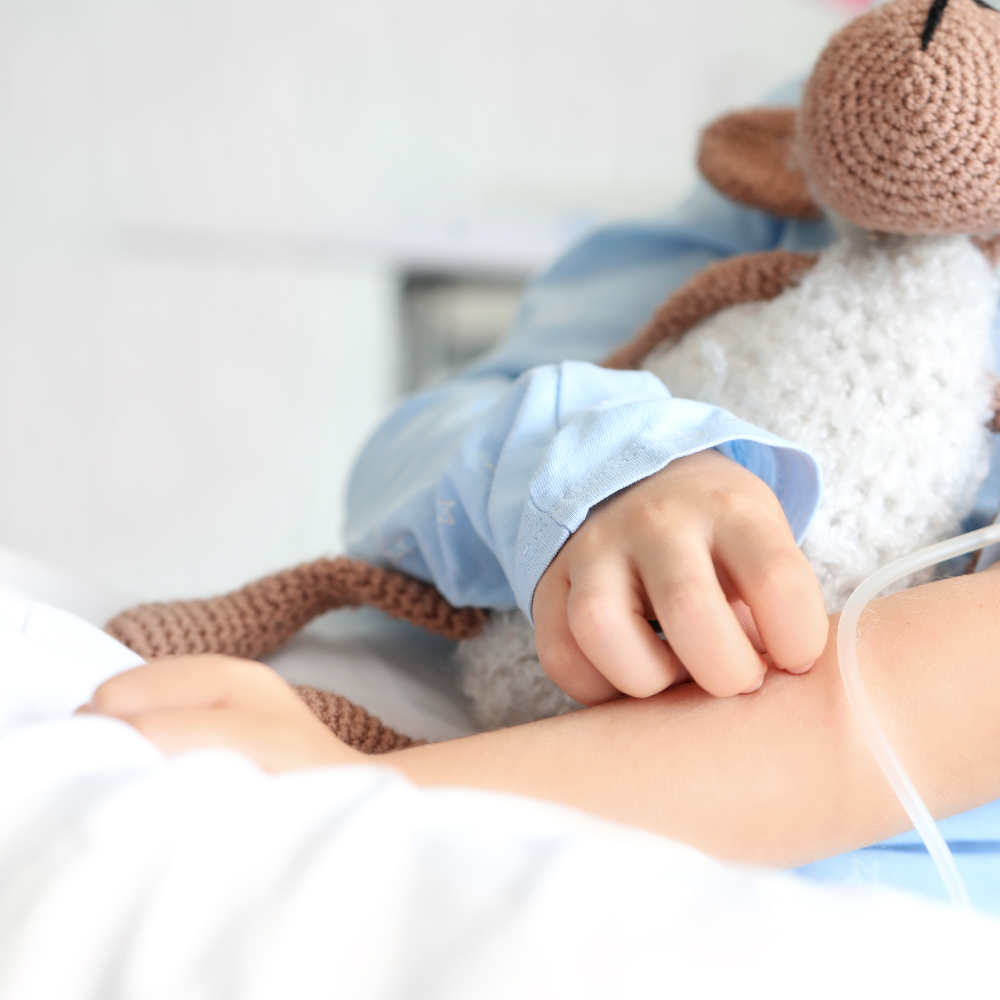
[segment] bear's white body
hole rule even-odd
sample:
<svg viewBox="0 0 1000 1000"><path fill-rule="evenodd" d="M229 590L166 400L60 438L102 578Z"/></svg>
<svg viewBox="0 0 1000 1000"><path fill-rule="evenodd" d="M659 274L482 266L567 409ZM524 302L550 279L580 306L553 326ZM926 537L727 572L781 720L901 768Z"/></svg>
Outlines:
<svg viewBox="0 0 1000 1000"><path fill-rule="evenodd" d="M825 251L799 284L771 302L734 306L705 321L674 346L652 352L644 364L677 396L714 403L813 452L825 478L822 501L802 547L817 574L829 612L840 609L856 586L876 568L915 549L956 533L988 468L991 331L998 282L984 255L965 237L871 238L857 233Z"/></svg>
<svg viewBox="0 0 1000 1000"><path fill-rule="evenodd" d="M673 395L714 403L813 452L825 476L822 501L802 547L819 579L828 610L838 610L858 583L882 564L957 532L988 469L992 319L998 292L997 277L984 256L967 237L873 237L857 230L827 249L798 285L771 301L734 306L706 319L675 344L653 350L642 367L659 376ZM507 725L569 710L577 706L547 681L534 654L530 625L520 612L497 615L480 638L460 644L465 687L484 726Z"/></svg>

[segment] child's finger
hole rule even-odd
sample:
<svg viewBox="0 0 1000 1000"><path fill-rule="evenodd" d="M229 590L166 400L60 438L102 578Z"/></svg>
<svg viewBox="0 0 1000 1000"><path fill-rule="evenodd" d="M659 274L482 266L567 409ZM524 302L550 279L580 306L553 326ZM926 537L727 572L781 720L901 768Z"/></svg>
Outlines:
<svg viewBox="0 0 1000 1000"><path fill-rule="evenodd" d="M126 721L169 756L198 749L213 748L229 749L245 755L272 773L332 763L349 763L364 757L336 739L303 705L301 713L262 713L238 707L221 707L157 710L124 717Z"/></svg>
<svg viewBox="0 0 1000 1000"><path fill-rule="evenodd" d="M741 627L747 635L748 639L756 652L763 654L767 651L760 636L751 608L741 599L729 598L730 606Z"/></svg>
<svg viewBox="0 0 1000 1000"><path fill-rule="evenodd" d="M637 592L637 582L626 563L621 558L603 558L587 564L572 577L567 610L569 627L583 654L617 690L634 697L649 697L674 684L682 669L682 663L662 640L658 638L647 620L641 597Z"/></svg>
<svg viewBox="0 0 1000 1000"><path fill-rule="evenodd" d="M620 692L601 673L581 651L569 627L567 616L567 606L570 584L562 575L549 579L543 578L536 590L532 608L534 623L536 648L540 662L547 675L558 687L572 698L584 705L602 704L619 696Z"/></svg>
<svg viewBox="0 0 1000 1000"><path fill-rule="evenodd" d="M157 709L171 709L274 697L273 691L287 686L273 671L261 664L225 656L201 655L157 660L115 676L97 688L88 707L89 711L122 717Z"/></svg>
<svg viewBox="0 0 1000 1000"><path fill-rule="evenodd" d="M637 558L637 567L647 594L663 632L680 661L699 685L714 696L726 697L756 689L766 669L761 657L754 649L732 610L718 581L710 554L695 535L687 542L666 539L656 550L647 550Z"/></svg>
<svg viewBox="0 0 1000 1000"><path fill-rule="evenodd" d="M758 519L749 525L718 525L716 536L716 549L740 595L750 607L767 653L776 666L794 672L802 672L808 669L825 648L828 629L828 619L815 574L784 523Z"/></svg>
<svg viewBox="0 0 1000 1000"><path fill-rule="evenodd" d="M145 736L167 755L174 755L201 748L225 748L244 753L252 747L255 729L259 727L259 720L248 721L246 710L223 707L200 707L196 708L158 709L120 716L124 720Z"/></svg>

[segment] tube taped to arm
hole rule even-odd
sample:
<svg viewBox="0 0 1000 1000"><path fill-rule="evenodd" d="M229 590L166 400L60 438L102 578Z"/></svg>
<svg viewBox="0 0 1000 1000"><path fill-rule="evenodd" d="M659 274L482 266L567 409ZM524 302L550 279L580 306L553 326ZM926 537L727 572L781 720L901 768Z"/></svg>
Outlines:
<svg viewBox="0 0 1000 1000"><path fill-rule="evenodd" d="M796 538L803 536L820 497L820 474L810 454L709 404L674 399L654 375L642 372L607 370L588 363L571 361L531 369L509 386L494 377L470 388L465 410L476 408L475 420L456 413L453 393L437 402L431 394L386 433L420 435L422 426L433 427L443 448L432 458L422 451L422 468L363 474L364 489L352 486L350 550L356 555L389 563L433 582L453 604L508 608L516 604L529 616L535 586L557 551L596 503L658 471L677 458L716 447L766 481L781 502ZM393 475L403 475L409 487L404 495L391 487ZM440 421L450 421L457 430L453 439L441 430ZM381 481L386 490L381 497L371 488Z"/></svg>

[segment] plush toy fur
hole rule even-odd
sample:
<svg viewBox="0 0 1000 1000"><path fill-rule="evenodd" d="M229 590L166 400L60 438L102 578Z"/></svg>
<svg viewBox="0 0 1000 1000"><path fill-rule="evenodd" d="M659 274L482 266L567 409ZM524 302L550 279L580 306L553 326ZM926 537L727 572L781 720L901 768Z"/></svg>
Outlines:
<svg viewBox="0 0 1000 1000"><path fill-rule="evenodd" d="M815 452L825 472L824 499L803 547L819 577L828 608L837 609L860 580L887 560L956 532L987 467L987 420L991 411L990 327L999 292L992 262L1000 245L1000 14L978 0L894 0L855 20L831 40L807 85L802 109L757 109L728 116L706 129L698 162L703 173L721 192L745 204L794 217L814 218L831 209L842 221L843 238L819 256L779 251L737 257L711 265L671 296L637 335L604 363L611 368L644 368L657 374L675 395L714 402ZM458 638L463 682L483 726L498 727L579 708L547 679L537 660L531 626L519 611L484 616L449 608L431 586L340 559L336 586L312 563L215 600L140 607L110 623L108 629L143 655L211 651L262 655L271 640L287 636L312 615L339 605L369 603ZM382 734L354 719L371 748L397 746L399 734ZM246 599L281 580L280 609ZM191 629L191 619L211 623L221 616L227 627ZM346 718L339 703L325 712L329 720ZM231 625L232 608L240 607L239 628Z"/></svg>
<svg viewBox="0 0 1000 1000"><path fill-rule="evenodd" d="M563 714L579 709L580 705L551 681L542 668L536 652L533 627L525 615L517 609L493 614L480 635L460 642L456 655L459 664L462 691L468 696L476 720L483 729L495 729Z"/></svg>

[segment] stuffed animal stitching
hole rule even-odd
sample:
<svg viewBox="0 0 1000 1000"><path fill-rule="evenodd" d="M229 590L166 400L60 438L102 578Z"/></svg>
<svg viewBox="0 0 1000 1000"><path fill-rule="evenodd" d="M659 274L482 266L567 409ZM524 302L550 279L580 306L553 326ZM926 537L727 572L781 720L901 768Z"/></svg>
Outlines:
<svg viewBox="0 0 1000 1000"><path fill-rule="evenodd" d="M923 309L921 295L936 278L977 298L967 318L979 327L977 345L987 344L997 288L992 269L1000 242L1000 15L981 0L894 0L856 19L830 41L809 78L801 109L761 108L729 115L704 130L699 157L700 172L720 191L739 203L796 218L819 218L825 210L846 221L847 236L821 255L777 251L734 257L708 267L675 292L636 336L604 362L608 367L653 369L674 389L669 372L697 381L716 371L721 406L731 402L726 374L740 358L738 326L767 309L794 310L821 286L828 291L853 268L857 281L875 267L907 288L907 267L923 274L922 288L908 297L913 308ZM579 708L544 676L535 654L530 625L521 613L452 608L431 585L348 559L322 560L263 579L233 594L208 600L144 605L113 618L106 630L145 657L204 652L260 657L284 642L310 619L336 607L368 604L459 641L465 688L478 706L481 723L492 728ZM968 475L954 474L943 513L924 532L947 533L968 504L982 466L985 443L978 444L969 416L980 426L989 414L989 385L974 365L987 354L973 345L955 366L948 393L970 397L959 435L969 464ZM385 752L410 742L337 695L301 688L300 695L341 738L367 752ZM829 423L832 408L801 393L800 418L807 423L813 408ZM858 581L831 579L826 589L830 601ZM912 355L891 360L899 370L918 366ZM934 539L907 537L904 552ZM970 375L964 384L957 376L964 366Z"/></svg>

